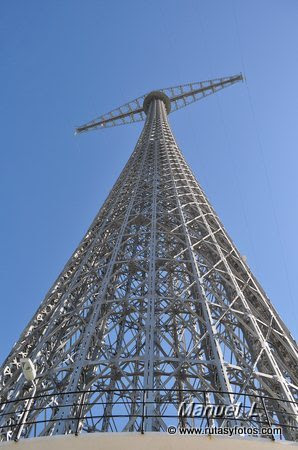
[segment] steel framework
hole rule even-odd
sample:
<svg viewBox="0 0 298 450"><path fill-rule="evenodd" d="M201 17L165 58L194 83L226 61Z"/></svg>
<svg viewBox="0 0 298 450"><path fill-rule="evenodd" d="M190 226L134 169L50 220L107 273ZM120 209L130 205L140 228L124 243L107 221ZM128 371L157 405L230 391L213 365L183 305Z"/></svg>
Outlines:
<svg viewBox="0 0 298 450"><path fill-rule="evenodd" d="M175 140L168 122L168 113L241 80L242 75L155 91L79 128L77 132L146 119L145 124L135 149L101 209L89 229L2 366L0 379L1 393L0 427L3 439L16 438L16 427L22 420L21 437L31 436L33 423L42 423L37 435L73 433L80 429L87 431L112 431L165 430L168 411L177 411L181 402L190 397L200 403L234 404L252 396L268 411L268 421L281 424L285 439L296 439L298 378L297 367L298 356L296 343L230 238L187 164ZM38 374L34 385L24 379L19 360L29 356L35 365ZM119 399L125 404L126 416L118 417ZM147 393L146 402L139 397L142 390ZM99 404L104 405L98 415ZM50 416L42 420L50 410Z"/></svg>

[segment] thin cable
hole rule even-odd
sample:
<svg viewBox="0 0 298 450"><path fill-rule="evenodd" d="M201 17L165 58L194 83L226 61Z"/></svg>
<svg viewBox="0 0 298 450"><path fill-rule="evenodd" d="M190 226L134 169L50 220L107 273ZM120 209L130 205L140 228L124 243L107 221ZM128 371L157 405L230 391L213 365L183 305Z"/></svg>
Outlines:
<svg viewBox="0 0 298 450"><path fill-rule="evenodd" d="M76 135L74 140L76 144L78 151L79 155L81 152L81 147L79 143L79 137L77 136Z"/></svg>
<svg viewBox="0 0 298 450"><path fill-rule="evenodd" d="M239 197L241 207L242 219L247 232L248 239L248 243L250 247L253 258L255 262L255 265L258 271L258 266L257 262L256 251L252 237L252 235L245 207L245 202L244 195L242 187L241 179L239 177L239 169L236 165L234 158L231 158L231 163L233 167L234 175L233 179L235 183L236 191ZM219 96L215 95L216 99L217 109L218 107L219 114L223 127L226 144L227 148L232 147L232 141L230 135L224 116L222 107ZM202 37L202 41L205 48L205 53L206 53L209 66L210 74L215 74L213 61L212 63L211 58L210 52L208 52L207 43L206 43L204 26L201 19L199 14L198 21L201 29Z"/></svg>
<svg viewBox="0 0 298 450"><path fill-rule="evenodd" d="M260 136L255 110L251 93L247 81L245 84L249 102L252 120L255 130L257 143L260 151L261 159L264 171L267 184L269 197L277 234L280 246L282 259L284 267L285 276L287 284L289 295L292 302L294 302L294 299L287 265L286 261L284 245L282 239L275 206L273 199L273 191L269 175L262 143ZM235 5L234 0L232 0L233 12L236 34L238 41L238 47L241 60L241 64L243 69L244 74L246 75L246 69L242 47L242 43L240 35L238 22L236 9Z"/></svg>

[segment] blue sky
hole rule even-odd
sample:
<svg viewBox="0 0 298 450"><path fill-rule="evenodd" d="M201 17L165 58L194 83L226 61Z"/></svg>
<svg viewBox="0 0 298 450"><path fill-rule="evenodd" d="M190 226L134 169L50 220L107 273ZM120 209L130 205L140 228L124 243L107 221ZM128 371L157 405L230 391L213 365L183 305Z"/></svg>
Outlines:
<svg viewBox="0 0 298 450"><path fill-rule="evenodd" d="M142 123L74 136L74 127L153 89L244 72L247 80L171 115L170 120L176 138L187 160L230 234L294 336L298 335L296 299L298 236L297 188L298 94L298 63L297 42L298 4L296 0L252 0L248 2L233 0L155 0L149 1L54 0L46 2L30 0L2 2L0 15L1 95L1 268L0 360L4 359L90 224L130 154L140 132Z"/></svg>

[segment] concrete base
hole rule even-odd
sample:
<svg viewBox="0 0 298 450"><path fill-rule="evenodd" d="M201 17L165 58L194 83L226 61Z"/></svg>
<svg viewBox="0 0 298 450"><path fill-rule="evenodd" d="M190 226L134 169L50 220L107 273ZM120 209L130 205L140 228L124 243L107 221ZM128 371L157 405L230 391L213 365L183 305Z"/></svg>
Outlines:
<svg viewBox="0 0 298 450"><path fill-rule="evenodd" d="M78 436L72 435L58 435L50 437L46 437L26 439L22 439L17 443L13 441L0 443L0 449L7 450L78 450L185 450L239 450L240 448L244 450L273 450L284 449L298 449L298 443L287 441L272 441L268 439L256 438L243 438L211 436L192 436L170 435L166 433L150 432L144 434L128 432L130 433L98 433L82 434Z"/></svg>

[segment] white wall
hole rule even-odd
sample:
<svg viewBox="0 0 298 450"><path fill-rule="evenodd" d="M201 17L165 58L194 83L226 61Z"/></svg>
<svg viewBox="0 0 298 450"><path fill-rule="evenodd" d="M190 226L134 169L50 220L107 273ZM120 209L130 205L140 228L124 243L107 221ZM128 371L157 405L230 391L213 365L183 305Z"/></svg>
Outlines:
<svg viewBox="0 0 298 450"><path fill-rule="evenodd" d="M46 437L27 439L22 439L16 443L13 441L0 443L0 450L95 450L197 450L237 450L241 449L246 450L275 450L284 449L282 450L298 449L298 443L294 443L287 441L272 441L268 439L240 438L219 437L213 436L208 437L202 436L188 436L170 435L163 433L146 432L145 434L135 433L98 433L82 434L78 436L73 435Z"/></svg>

